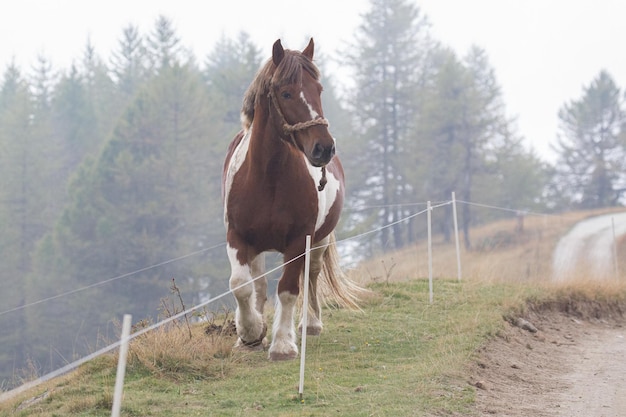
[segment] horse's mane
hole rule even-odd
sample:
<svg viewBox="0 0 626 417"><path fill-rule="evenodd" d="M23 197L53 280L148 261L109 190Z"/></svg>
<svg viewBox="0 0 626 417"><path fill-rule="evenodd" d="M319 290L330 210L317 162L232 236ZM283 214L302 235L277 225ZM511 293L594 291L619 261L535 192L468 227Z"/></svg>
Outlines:
<svg viewBox="0 0 626 417"><path fill-rule="evenodd" d="M311 60L300 52L286 49L283 58L277 68L274 64L271 57L266 63L257 73L244 96L241 117L243 127L245 131L251 126L254 115L254 109L258 100L264 99L269 94L271 86L279 86L291 84L298 84L302 82L302 70L307 71L315 80L319 80L320 75L319 70Z"/></svg>

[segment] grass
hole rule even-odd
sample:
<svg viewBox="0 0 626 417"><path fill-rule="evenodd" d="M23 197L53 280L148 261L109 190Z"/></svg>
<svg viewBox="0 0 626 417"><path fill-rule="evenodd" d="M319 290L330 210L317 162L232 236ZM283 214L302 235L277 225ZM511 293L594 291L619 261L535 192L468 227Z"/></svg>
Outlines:
<svg viewBox="0 0 626 417"><path fill-rule="evenodd" d="M270 363L266 353L232 352L228 356L203 358L205 369L187 368L195 362L193 352L203 351L192 347L185 350L188 359L177 359L181 354L167 347L175 342L160 340L161 336L176 340L189 337L185 329L171 328L159 335L133 343L125 387L123 416L189 416L200 415L239 416L252 412L259 416L324 415L359 416L382 415L428 415L468 412L474 397L473 389L465 380L461 371L485 338L495 334L503 324L501 317L502 301L510 296L519 297L517 289L503 285L481 286L453 281L439 281L439 294L437 303L429 304L427 280L415 280L407 283L375 284L371 287L376 296L365 305L363 314L339 309L327 312L325 331L319 338L309 338L304 397L298 396L299 362ZM33 416L60 416L65 415L110 416L116 359L111 355L91 362L59 384L51 384L1 407L0 415ZM45 399L20 411L14 412L25 397L42 394L46 390L51 393ZM194 325L193 344L200 345L212 339ZM171 355L166 364L162 359ZM206 352L214 351L207 345Z"/></svg>
<svg viewBox="0 0 626 417"><path fill-rule="evenodd" d="M308 338L304 396L298 395L299 361L273 363L268 361L266 352L249 353L231 350L235 338L228 328L232 315L225 313L212 317L209 323L189 327L182 321L146 334L131 343L122 410L123 416L413 416L449 416L472 415L475 389L467 380L467 370L479 348L500 332L506 324L504 320L533 311L563 311L584 319L609 315L621 316L626 309L626 287L622 281L591 281L585 276L576 277L565 286L549 283L550 254L557 240L573 223L590 214L582 213L545 224L528 218L523 235L514 235L514 221L502 222L474 231L475 242L487 242L475 251L463 251L464 278L460 283L456 279L454 245L437 242L434 249L436 278L433 304L429 303L425 264L416 253L425 252L424 245L367 262L351 273L362 281L369 281L373 296L364 301L362 313L343 310L325 310L325 329L321 336ZM117 356L108 355L87 363L75 372L45 384L0 404L0 416L110 416ZM626 254L626 242L623 238L619 251Z"/></svg>

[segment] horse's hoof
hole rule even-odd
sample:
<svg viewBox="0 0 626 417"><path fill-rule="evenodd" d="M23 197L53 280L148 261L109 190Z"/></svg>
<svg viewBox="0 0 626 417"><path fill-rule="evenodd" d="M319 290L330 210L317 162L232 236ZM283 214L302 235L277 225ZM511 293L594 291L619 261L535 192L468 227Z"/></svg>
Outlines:
<svg viewBox="0 0 626 417"><path fill-rule="evenodd" d="M298 355L298 348L294 341L288 340L274 340L271 345L269 349L269 359L272 361L279 361L290 360L295 359Z"/></svg>
<svg viewBox="0 0 626 417"><path fill-rule="evenodd" d="M314 326L312 327L307 327L307 335L312 336L319 336L322 332L322 327Z"/></svg>
<svg viewBox="0 0 626 417"><path fill-rule="evenodd" d="M307 330L306 334L309 336L319 336L322 332L322 326L307 326ZM302 327L299 327L298 330L299 334L302 334Z"/></svg>
<svg viewBox="0 0 626 417"><path fill-rule="evenodd" d="M261 339L253 342L246 342L239 338L238 337L237 341L234 346L234 349L242 351L254 352L255 351L262 351L266 349L268 344L266 336Z"/></svg>
<svg viewBox="0 0 626 417"><path fill-rule="evenodd" d="M234 348L239 350L250 351L261 351L266 349L268 344L266 336L267 332L267 327L266 323L263 323L263 327L259 338L255 340L251 341L246 341L240 336L235 344Z"/></svg>
<svg viewBox="0 0 626 417"><path fill-rule="evenodd" d="M298 354L297 350L292 350L294 351L282 352L270 352L269 355L269 359L272 361L279 361L292 360L296 358Z"/></svg>

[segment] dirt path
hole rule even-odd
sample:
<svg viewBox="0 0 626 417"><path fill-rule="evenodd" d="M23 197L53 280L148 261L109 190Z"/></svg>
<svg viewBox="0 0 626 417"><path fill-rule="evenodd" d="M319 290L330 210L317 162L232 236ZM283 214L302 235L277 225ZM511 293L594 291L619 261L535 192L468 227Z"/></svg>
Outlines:
<svg viewBox="0 0 626 417"><path fill-rule="evenodd" d="M626 343L622 329L618 333L611 329L592 329L589 337L577 346L572 372L567 374L564 379L570 383L571 388L564 394L561 409L561 415L574 416L626 416Z"/></svg>
<svg viewBox="0 0 626 417"><path fill-rule="evenodd" d="M512 325L481 352L481 358L474 370L472 382L477 388L476 413L481 416L540 417L554 416L571 417L626 417L626 329L620 323L603 321L583 322L567 317L560 313L550 313L545 317L532 320L539 329L535 334Z"/></svg>
<svg viewBox="0 0 626 417"><path fill-rule="evenodd" d="M623 212L589 218L576 224L559 242L554 252L553 263L554 279L558 281L565 281L569 278L576 275L578 269L588 267L594 272L594 276L599 278L614 277L614 267L613 248L614 232L617 237L626 233L626 212Z"/></svg>
<svg viewBox="0 0 626 417"><path fill-rule="evenodd" d="M474 370L472 383L477 387L477 413L482 416L537 417L626 417L626 330L624 318L607 311L597 315L604 320L580 321L561 313L535 314L530 320L539 331L533 332L512 325L480 353L480 359ZM587 219L577 224L558 244L553 257L554 280L564 282L583 268L590 268L596 280L614 276L613 235L626 234L626 212Z"/></svg>

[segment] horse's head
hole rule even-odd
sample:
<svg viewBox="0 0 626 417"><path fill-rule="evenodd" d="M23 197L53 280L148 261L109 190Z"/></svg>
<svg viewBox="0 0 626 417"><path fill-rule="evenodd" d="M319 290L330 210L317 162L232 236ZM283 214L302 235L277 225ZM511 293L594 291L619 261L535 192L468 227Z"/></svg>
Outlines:
<svg viewBox="0 0 626 417"><path fill-rule="evenodd" d="M270 95L273 106L272 110L280 124L284 135L303 152L311 164L318 167L326 165L331 160L335 153L335 141L328 129L328 122L324 117L321 102L322 87L319 81L319 71L313 63L314 44L312 38L307 47L300 53L283 49L279 39L273 44L272 62L276 68L270 86Z"/></svg>
<svg viewBox="0 0 626 417"><path fill-rule="evenodd" d="M244 99L243 115L245 124L250 124L254 115L253 105L269 105L269 118L276 126L279 136L287 142L292 144L302 151L312 165L319 167L325 166L335 155L335 141L328 129L328 123L324 116L321 103L322 86L319 81L319 71L313 62L314 46L312 38L308 45L302 52L283 49L279 39L273 45L272 58L260 72Z"/></svg>

